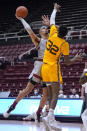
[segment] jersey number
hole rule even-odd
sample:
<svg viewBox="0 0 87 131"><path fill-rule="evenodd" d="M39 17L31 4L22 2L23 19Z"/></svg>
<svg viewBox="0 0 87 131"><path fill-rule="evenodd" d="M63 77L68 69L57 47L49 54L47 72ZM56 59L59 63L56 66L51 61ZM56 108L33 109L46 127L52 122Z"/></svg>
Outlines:
<svg viewBox="0 0 87 131"><path fill-rule="evenodd" d="M49 40L48 41L49 43L47 49L51 54L56 55L56 54L59 50L59 48L55 45L53 45L53 42Z"/></svg>

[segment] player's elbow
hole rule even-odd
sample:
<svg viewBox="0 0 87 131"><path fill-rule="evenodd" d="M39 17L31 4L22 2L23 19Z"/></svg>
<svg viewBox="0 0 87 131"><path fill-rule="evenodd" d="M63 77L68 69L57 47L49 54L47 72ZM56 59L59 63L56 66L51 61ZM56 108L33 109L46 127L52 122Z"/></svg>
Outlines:
<svg viewBox="0 0 87 131"><path fill-rule="evenodd" d="M71 63L71 62L68 55L64 55L64 60L66 65L70 65Z"/></svg>

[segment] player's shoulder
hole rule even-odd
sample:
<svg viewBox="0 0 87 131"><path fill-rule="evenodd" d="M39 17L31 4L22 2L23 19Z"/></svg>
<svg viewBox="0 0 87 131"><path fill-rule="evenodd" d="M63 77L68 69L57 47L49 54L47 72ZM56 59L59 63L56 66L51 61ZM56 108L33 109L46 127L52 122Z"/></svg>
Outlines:
<svg viewBox="0 0 87 131"><path fill-rule="evenodd" d="M47 42L48 39L42 38L40 39L40 43L43 42Z"/></svg>
<svg viewBox="0 0 87 131"><path fill-rule="evenodd" d="M52 25L51 24L50 29L49 37L53 36L55 33L58 33L58 31L56 27L56 25Z"/></svg>
<svg viewBox="0 0 87 131"><path fill-rule="evenodd" d="M63 39L63 45L68 45L69 47L69 42L67 40Z"/></svg>
<svg viewBox="0 0 87 131"><path fill-rule="evenodd" d="M69 43L68 44L70 43L65 39L64 38L65 43Z"/></svg>
<svg viewBox="0 0 87 131"><path fill-rule="evenodd" d="M51 23L50 28L55 27L56 27L53 23L52 25Z"/></svg>
<svg viewBox="0 0 87 131"><path fill-rule="evenodd" d="M58 29L55 27L57 26L53 24L50 26L50 30L54 29Z"/></svg>

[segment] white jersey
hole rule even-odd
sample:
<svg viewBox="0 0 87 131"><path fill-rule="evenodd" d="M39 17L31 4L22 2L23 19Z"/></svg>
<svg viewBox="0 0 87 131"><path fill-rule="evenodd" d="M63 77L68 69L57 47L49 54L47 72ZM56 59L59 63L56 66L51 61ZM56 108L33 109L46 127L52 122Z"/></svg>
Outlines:
<svg viewBox="0 0 87 131"><path fill-rule="evenodd" d="M43 59L44 53L44 52L46 48L47 39L44 39L42 37L38 46L38 58Z"/></svg>
<svg viewBox="0 0 87 131"><path fill-rule="evenodd" d="M41 76L41 69L43 62L44 61L40 61L38 60L34 62L34 68L31 73L29 77L30 80L32 77L32 80L38 83L40 83L42 79ZM39 59L43 59L45 48L46 50L46 45L47 39L45 39L41 38L40 42L37 48L38 50L38 57Z"/></svg>
<svg viewBox="0 0 87 131"><path fill-rule="evenodd" d="M87 82L81 86L85 88L85 93L87 93Z"/></svg>

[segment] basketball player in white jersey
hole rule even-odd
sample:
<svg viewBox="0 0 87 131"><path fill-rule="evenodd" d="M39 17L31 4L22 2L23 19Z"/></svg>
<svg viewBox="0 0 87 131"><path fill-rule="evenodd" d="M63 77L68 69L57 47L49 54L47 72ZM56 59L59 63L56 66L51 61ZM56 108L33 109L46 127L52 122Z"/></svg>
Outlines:
<svg viewBox="0 0 87 131"><path fill-rule="evenodd" d="M35 60L34 67L34 68L31 73L29 77L29 81L25 89L22 90L19 94L16 99L13 103L9 108L3 115L5 118L9 117L9 116L11 112L12 111L14 110L19 101L23 98L33 90L35 85L38 83L40 83L41 79L41 74L40 74L42 63L43 65L43 60L44 52L46 47L46 43L48 38L48 30L46 26L43 26L41 27L39 32L41 36L41 38L38 37L33 31L28 23L22 18L20 18L16 16L17 18L18 19L19 19L28 33L32 40L32 41L37 49L38 49L38 58L36 62ZM34 119L37 121L37 120L40 121L40 115L45 104L46 104L48 94L47 96L47 89L45 85L44 84L43 91L43 95L40 102L40 105L36 113L33 114ZM20 58L26 53L23 53L23 54L18 57ZM29 51L25 52L27 53L31 52Z"/></svg>
<svg viewBox="0 0 87 131"><path fill-rule="evenodd" d="M34 44L37 49L38 47L38 61L35 61L34 66L34 68L29 77L29 81L25 89L19 93L18 97L16 99L6 112L2 115L7 118L8 117L9 117L11 111L14 110L19 101L23 98L33 90L35 85L41 81L41 76L40 71L41 73L41 67L43 63L42 61L43 61L44 52L46 47L46 43L48 38L48 30L46 26L43 26L41 27L39 32L41 36L41 39L35 35L35 34L32 30L30 26L24 19L20 18L18 18L16 15L17 19L18 19L21 21L24 27L27 31L28 32L30 37L31 37L32 41ZM48 98L48 94L47 89L45 84L43 87L43 91L42 95L43 94L41 99L39 107L36 113L34 113L25 118L24 119L24 120L35 119L35 121L40 121L40 116L43 108L46 103ZM50 25L50 22L48 16L47 17L45 16L44 15L42 19ZM55 20L54 19L54 17L52 14L51 16L51 21ZM18 57L22 57L24 54L23 52L23 54ZM27 53L31 52L29 51L27 52L25 53ZM60 6L57 7L60 8Z"/></svg>

